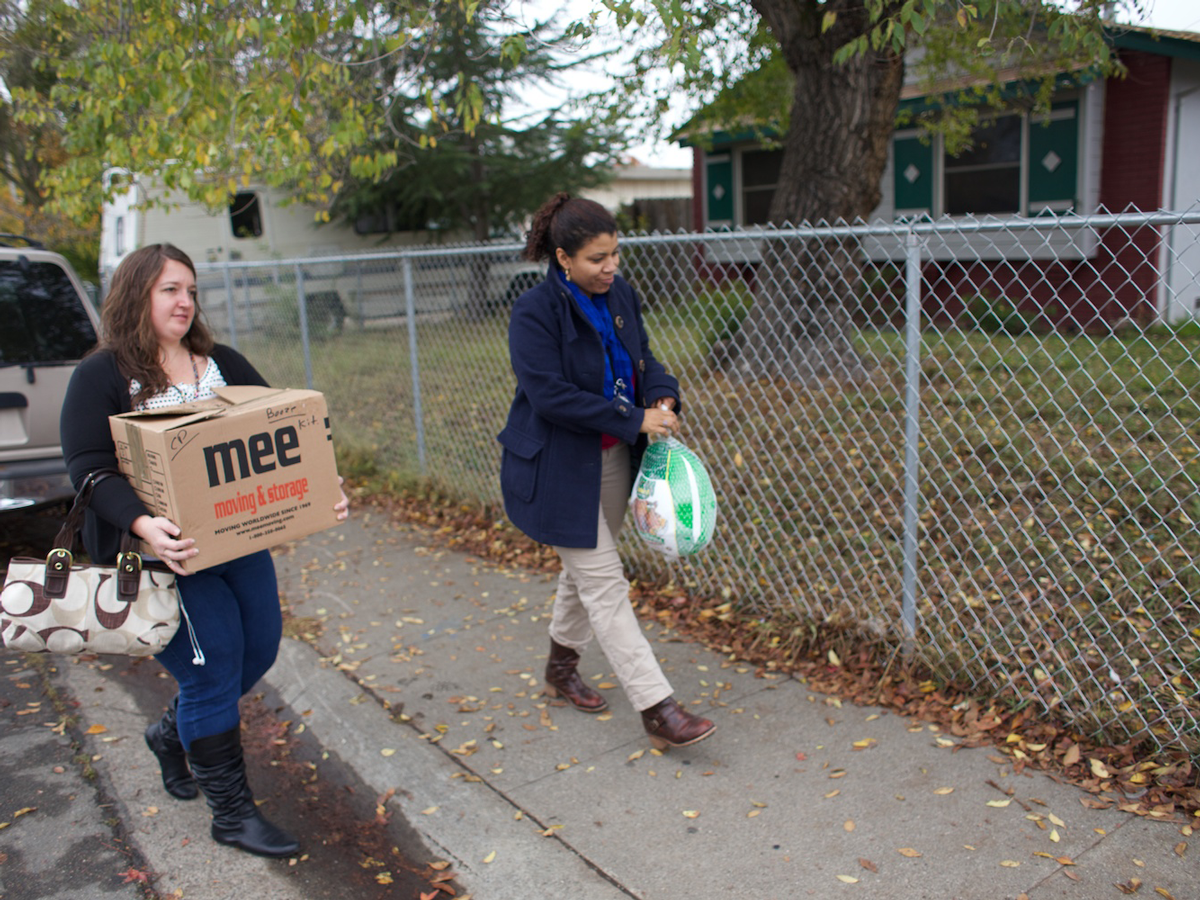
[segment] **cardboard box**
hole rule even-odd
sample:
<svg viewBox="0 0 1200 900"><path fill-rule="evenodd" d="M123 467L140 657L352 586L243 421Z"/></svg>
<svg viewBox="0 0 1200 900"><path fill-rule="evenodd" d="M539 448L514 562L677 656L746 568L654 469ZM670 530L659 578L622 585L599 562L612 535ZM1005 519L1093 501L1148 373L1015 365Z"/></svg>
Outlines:
<svg viewBox="0 0 1200 900"><path fill-rule="evenodd" d="M317 391L243 386L216 388L218 398L160 410L127 413L109 418L120 467L148 508L180 526L182 536L194 538L199 554L184 567L196 571L339 524L333 506L341 499L325 397Z"/></svg>

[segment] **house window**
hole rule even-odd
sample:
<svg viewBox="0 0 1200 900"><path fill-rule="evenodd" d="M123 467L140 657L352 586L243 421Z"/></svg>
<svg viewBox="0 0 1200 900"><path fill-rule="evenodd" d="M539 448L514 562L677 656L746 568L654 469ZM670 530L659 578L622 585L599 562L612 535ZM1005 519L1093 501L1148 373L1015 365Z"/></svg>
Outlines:
<svg viewBox="0 0 1200 900"><path fill-rule="evenodd" d="M253 192L237 192L229 205L231 230L234 238L254 238L261 237L263 233L261 212L258 195Z"/></svg>
<svg viewBox="0 0 1200 900"><path fill-rule="evenodd" d="M114 225L114 252L117 257L125 255L125 220L122 215L116 218Z"/></svg>
<svg viewBox="0 0 1200 900"><path fill-rule="evenodd" d="M1080 131L1079 100L1056 102L1047 117L1031 117L1026 114L1003 115L975 130L973 147L954 157L945 153L941 136L924 136L913 129L897 131L893 139L893 197L895 218L900 219L928 216L1039 214L1047 211L1062 212L1080 209Z"/></svg>
<svg viewBox="0 0 1200 900"><path fill-rule="evenodd" d="M741 156L742 196L743 206L742 225L768 224L770 208L781 170L782 149L773 150L754 150L744 151Z"/></svg>
<svg viewBox="0 0 1200 900"><path fill-rule="evenodd" d="M956 156L944 155L944 210L949 215L1013 214L1021 211L1022 116L1006 115L976 129L972 135L972 146Z"/></svg>

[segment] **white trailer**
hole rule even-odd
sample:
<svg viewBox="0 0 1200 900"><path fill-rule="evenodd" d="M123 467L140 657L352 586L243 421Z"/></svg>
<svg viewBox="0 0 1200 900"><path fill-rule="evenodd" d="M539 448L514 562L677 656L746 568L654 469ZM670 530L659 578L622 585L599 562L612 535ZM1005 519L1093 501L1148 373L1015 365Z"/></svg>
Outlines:
<svg viewBox="0 0 1200 900"><path fill-rule="evenodd" d="M263 307L296 297L298 280L311 314L338 330L346 319L362 324L394 318L406 309L404 268L408 269L419 312L447 312L510 303L521 292L544 278L544 267L517 259L515 245L498 245L495 249L451 243L456 236L427 231L389 231L381 217L365 217L354 223L342 221L319 223L313 207L285 201L282 191L252 186L233 195L227 210L213 212L179 194L167 195L164 202L147 203L159 189L123 170L109 170L109 181L126 185L101 210L100 275L105 287L116 266L128 253L144 245L161 241L175 244L191 256L200 273L201 302L216 326L237 330L266 322Z"/></svg>

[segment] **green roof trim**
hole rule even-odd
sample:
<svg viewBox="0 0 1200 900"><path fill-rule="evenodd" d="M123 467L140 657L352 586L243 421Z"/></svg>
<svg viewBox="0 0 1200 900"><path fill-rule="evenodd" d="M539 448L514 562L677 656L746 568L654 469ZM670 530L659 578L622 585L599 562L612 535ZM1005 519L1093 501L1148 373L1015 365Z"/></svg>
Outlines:
<svg viewBox="0 0 1200 900"><path fill-rule="evenodd" d="M1187 32L1177 32L1171 33L1136 30L1123 30L1117 33L1114 29L1111 35L1112 44L1119 49L1125 49L1190 60L1200 60L1200 35Z"/></svg>
<svg viewBox="0 0 1200 900"><path fill-rule="evenodd" d="M1200 33L1157 31L1149 27L1123 25L1107 28L1108 39L1115 48L1196 61L1200 61ZM710 133L711 151L725 150L737 144L760 142L760 136L774 134L770 129L757 130L749 127L735 131L719 130ZM1095 70L1085 70L1080 72L1059 74L1055 90L1066 90L1087 84L1099 75ZM898 113L911 115L937 108L943 104L930 101L928 95L900 100ZM1034 91L1039 83L1037 79L1024 79L1006 84L1002 89L1002 96L1007 99L1016 98ZM682 147L702 146L707 142L684 135L682 128L676 141ZM952 104L963 102L952 97L946 102Z"/></svg>
<svg viewBox="0 0 1200 900"><path fill-rule="evenodd" d="M961 98L955 97L952 90L937 96L947 96L945 102L930 100L930 94L901 100L898 106L898 114L910 113L915 114L947 106L956 106L962 103L970 105L972 97ZM1041 81L1035 79L1023 79L1005 84L999 93L1004 100L1011 100L1036 93ZM1087 70L1072 74L1060 74L1056 79L1054 91L1070 90L1085 85L1097 77L1095 70Z"/></svg>
<svg viewBox="0 0 1200 900"><path fill-rule="evenodd" d="M773 136L773 131L769 129L756 130L752 128L734 132L720 130L712 132L710 136L711 143L710 152L713 150L726 149L734 145L747 142L760 143L763 135ZM680 136L677 141L680 147L690 147L703 146L704 141L685 136Z"/></svg>

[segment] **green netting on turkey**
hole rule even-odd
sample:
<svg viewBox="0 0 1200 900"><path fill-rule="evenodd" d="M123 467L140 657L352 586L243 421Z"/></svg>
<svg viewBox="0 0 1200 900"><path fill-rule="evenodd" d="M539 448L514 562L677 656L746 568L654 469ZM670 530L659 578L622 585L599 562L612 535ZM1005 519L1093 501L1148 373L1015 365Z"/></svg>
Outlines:
<svg viewBox="0 0 1200 900"><path fill-rule="evenodd" d="M695 453L674 437L651 443L645 452L630 498L635 530L644 542L672 559L693 554L703 549L712 539L717 515L717 503L707 471Z"/></svg>

